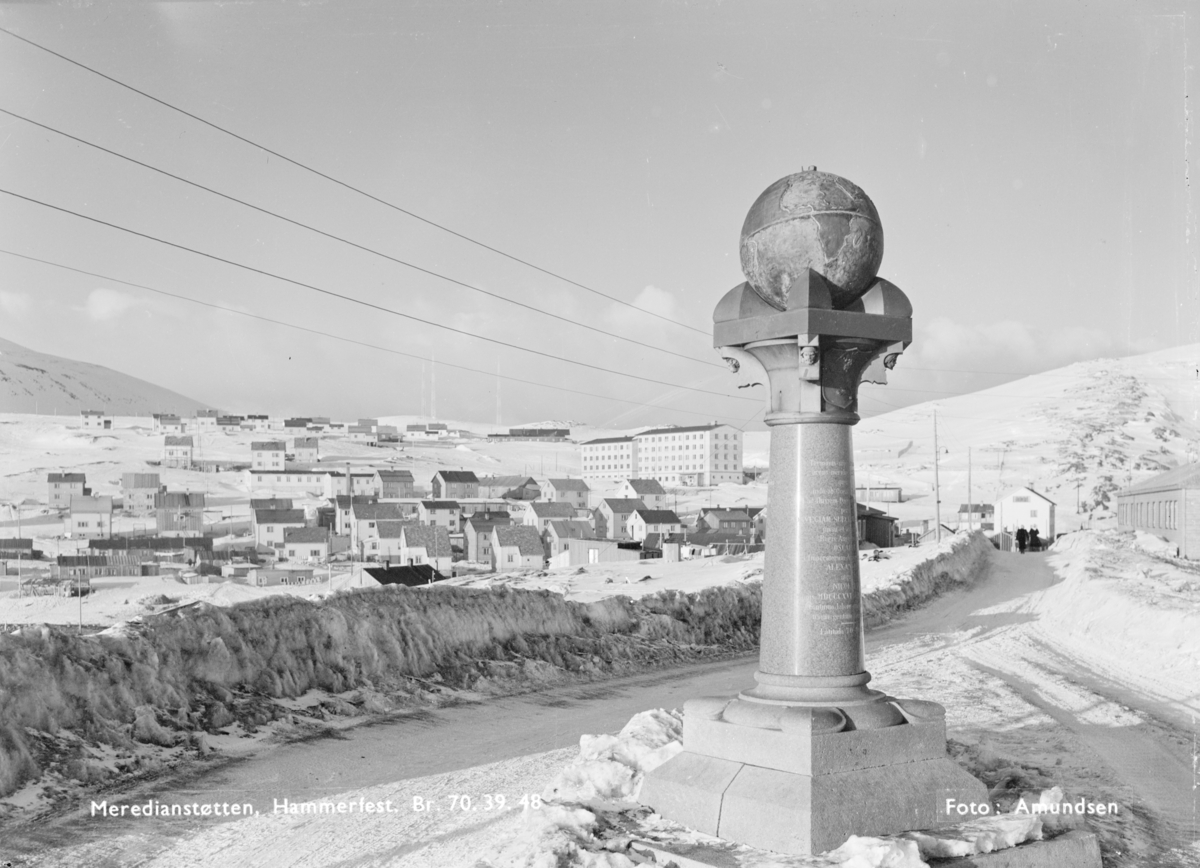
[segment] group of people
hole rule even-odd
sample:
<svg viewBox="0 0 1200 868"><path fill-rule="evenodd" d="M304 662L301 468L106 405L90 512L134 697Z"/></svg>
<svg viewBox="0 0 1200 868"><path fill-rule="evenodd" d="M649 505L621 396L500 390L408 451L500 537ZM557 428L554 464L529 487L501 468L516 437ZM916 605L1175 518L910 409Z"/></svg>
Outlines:
<svg viewBox="0 0 1200 868"><path fill-rule="evenodd" d="M1036 526L1026 530L1023 525L1016 530L1015 537L1017 547L1020 553L1023 555L1028 547L1032 551L1039 551L1041 548L1041 541L1038 530Z"/></svg>

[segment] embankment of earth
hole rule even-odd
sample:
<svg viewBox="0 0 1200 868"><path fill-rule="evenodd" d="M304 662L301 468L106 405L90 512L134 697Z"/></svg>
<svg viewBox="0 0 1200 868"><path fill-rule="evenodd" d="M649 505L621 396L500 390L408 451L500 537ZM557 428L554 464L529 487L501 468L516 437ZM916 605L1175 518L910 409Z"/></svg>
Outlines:
<svg viewBox="0 0 1200 868"><path fill-rule="evenodd" d="M439 701L438 693L448 688L488 695L510 694L570 679L590 680L753 650L760 639L761 583L749 582L690 593L666 591L636 600L618 596L584 604L548 591L438 587L408 590L396 586L347 592L318 601L281 596L222 608L198 604L85 635L57 626L26 627L0 636L0 797L52 769L65 780L94 784L132 769L95 762L87 747L102 744L121 753L142 744L207 751L205 736L235 726L247 732L298 712L289 700L319 689L332 697L303 711L312 719L380 713ZM874 625L971 579L982 563L988 542L979 534L909 571L895 584L863 597L866 622Z"/></svg>

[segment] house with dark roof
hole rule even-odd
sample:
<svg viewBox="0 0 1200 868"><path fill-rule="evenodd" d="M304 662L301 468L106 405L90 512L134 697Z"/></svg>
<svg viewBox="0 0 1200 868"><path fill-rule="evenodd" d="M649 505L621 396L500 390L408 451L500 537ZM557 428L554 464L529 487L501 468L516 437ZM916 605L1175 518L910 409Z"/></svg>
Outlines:
<svg viewBox="0 0 1200 868"><path fill-rule="evenodd" d="M981 529L987 531L994 530L994 516L995 510L994 505L981 503L961 503L958 509L958 521L960 526L970 529Z"/></svg>
<svg viewBox="0 0 1200 868"><path fill-rule="evenodd" d="M418 587L445 580L448 576L442 574L427 565L368 567L365 571L381 585L390 585L395 584L407 587Z"/></svg>
<svg viewBox="0 0 1200 868"><path fill-rule="evenodd" d="M461 518L461 510L459 504L452 500L423 500L418 503L418 518L420 523L427 526L443 526L451 533L457 534L460 528Z"/></svg>
<svg viewBox="0 0 1200 868"><path fill-rule="evenodd" d="M531 502L526 508L522 518L522 523L536 528L540 534L545 531L552 520L572 520L577 518L576 508L568 503L544 502Z"/></svg>
<svg viewBox="0 0 1200 868"><path fill-rule="evenodd" d="M492 530L493 568L498 571L506 572L527 569L539 569L543 567L545 559L543 542L536 528L526 525L495 525Z"/></svg>
<svg viewBox="0 0 1200 868"><path fill-rule="evenodd" d="M268 498L251 498L250 503L250 507L251 511L264 510L289 510L294 508L293 498L275 497Z"/></svg>
<svg viewBox="0 0 1200 868"><path fill-rule="evenodd" d="M48 503L51 509L60 509L69 508L72 496L86 496L90 494L90 489L86 487L86 477L84 473L49 473L47 477L48 491Z"/></svg>
<svg viewBox="0 0 1200 868"><path fill-rule="evenodd" d="M533 501L541 497L541 488L532 477L524 476L493 476L479 478L479 497L487 498L523 500Z"/></svg>
<svg viewBox="0 0 1200 868"><path fill-rule="evenodd" d="M324 562L329 560L331 541L328 528L322 527L306 527L302 528L289 528L285 530L283 552L288 561Z"/></svg>
<svg viewBox="0 0 1200 868"><path fill-rule="evenodd" d="M492 528L498 525L507 525L512 524L510 514L505 511L480 511L467 516L462 523L467 560L473 563L492 564Z"/></svg>
<svg viewBox="0 0 1200 868"><path fill-rule="evenodd" d="M625 479L616 494L620 497L630 499L641 499L649 509L667 509L667 494L658 480L652 479Z"/></svg>
<svg viewBox="0 0 1200 868"><path fill-rule="evenodd" d="M748 538L752 531L752 520L745 510L719 507L711 508L701 508L697 518L696 531L717 531L737 534Z"/></svg>
<svg viewBox="0 0 1200 868"><path fill-rule="evenodd" d="M256 545L277 549L284 545L284 534L287 529L303 527L307 525L304 509L266 509L253 512L253 528Z"/></svg>
<svg viewBox="0 0 1200 868"><path fill-rule="evenodd" d="M857 511L857 529L859 544L868 543L883 548L888 548L896 545L898 531L897 524L898 519L880 510L858 503L856 507Z"/></svg>
<svg viewBox="0 0 1200 868"><path fill-rule="evenodd" d="M626 527L629 517L635 510L647 508L645 502L638 498L605 498L597 509L592 511L597 537L613 539L629 539Z"/></svg>
<svg viewBox="0 0 1200 868"><path fill-rule="evenodd" d="M431 488L432 498L436 500L453 500L461 498L479 498L479 480L474 472L466 471L441 470L434 475L431 481Z"/></svg>
<svg viewBox="0 0 1200 868"><path fill-rule="evenodd" d="M543 496L548 502L563 503L569 503L578 509L588 509L588 497L590 489L586 482L582 479L562 478L550 478L542 490Z"/></svg>
<svg viewBox="0 0 1200 868"><path fill-rule="evenodd" d="M375 472L375 486L380 498L384 500L407 499L414 497L414 478L410 470L390 469L380 469Z"/></svg>
<svg viewBox="0 0 1200 868"><path fill-rule="evenodd" d="M668 510L643 508L634 510L626 521L626 533L633 540L644 541L648 534L665 535L681 534L683 530L683 523L673 510Z"/></svg>

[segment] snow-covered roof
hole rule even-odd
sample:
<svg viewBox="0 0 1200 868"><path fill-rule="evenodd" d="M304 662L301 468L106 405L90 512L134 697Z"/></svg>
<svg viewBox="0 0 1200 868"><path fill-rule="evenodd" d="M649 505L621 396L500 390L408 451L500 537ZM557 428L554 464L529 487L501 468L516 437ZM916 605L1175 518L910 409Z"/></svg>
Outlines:
<svg viewBox="0 0 1200 868"><path fill-rule="evenodd" d="M1161 473L1117 493L1121 496L1180 489L1200 489L1200 464L1188 464Z"/></svg>

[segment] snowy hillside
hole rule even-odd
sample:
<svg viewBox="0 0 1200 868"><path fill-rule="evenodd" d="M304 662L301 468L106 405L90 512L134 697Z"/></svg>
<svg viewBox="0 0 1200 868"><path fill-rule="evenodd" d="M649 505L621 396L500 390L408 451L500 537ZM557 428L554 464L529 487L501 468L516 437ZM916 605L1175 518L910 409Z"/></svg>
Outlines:
<svg viewBox="0 0 1200 868"><path fill-rule="evenodd" d="M1030 485L1056 501L1059 533L1109 519L1117 490L1200 456L1200 346L1190 345L1127 358L1091 360L1014 381L987 390L909 407L861 421L854 430L857 485L901 486L905 503L871 502L901 519L934 518L934 410L937 416L942 522L954 523L958 506L968 501L968 476L970 472L971 501L990 503L1013 488ZM746 466L768 466L768 432L747 432ZM868 385L863 390L886 400L888 387Z"/></svg>
<svg viewBox="0 0 1200 868"><path fill-rule="evenodd" d="M149 415L155 412L192 413L197 409L208 409L203 403L147 382L101 366L37 352L0 338L0 413L35 413L77 416L80 411L88 409L103 410L116 415Z"/></svg>

